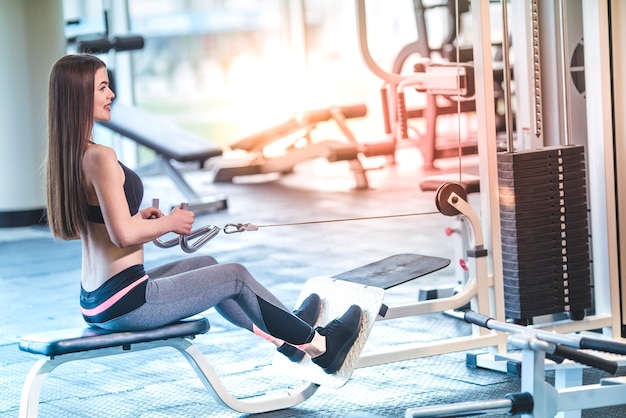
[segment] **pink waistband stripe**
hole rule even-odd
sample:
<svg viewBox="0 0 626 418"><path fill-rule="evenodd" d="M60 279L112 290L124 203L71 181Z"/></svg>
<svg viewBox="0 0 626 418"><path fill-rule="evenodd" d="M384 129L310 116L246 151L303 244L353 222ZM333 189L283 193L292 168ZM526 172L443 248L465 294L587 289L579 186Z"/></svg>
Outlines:
<svg viewBox="0 0 626 418"><path fill-rule="evenodd" d="M142 277L126 287L122 289L116 293L108 299L96 307L90 309L80 308L83 315L90 316L98 315L106 310L112 306L139 284L147 280L149 276L147 274Z"/></svg>

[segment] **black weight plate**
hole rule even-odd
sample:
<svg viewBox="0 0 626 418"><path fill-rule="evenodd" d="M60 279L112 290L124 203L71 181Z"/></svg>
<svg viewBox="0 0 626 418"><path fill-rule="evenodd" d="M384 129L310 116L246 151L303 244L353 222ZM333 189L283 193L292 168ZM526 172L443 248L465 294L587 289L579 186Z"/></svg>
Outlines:
<svg viewBox="0 0 626 418"><path fill-rule="evenodd" d="M513 298L509 300L505 300L505 309L521 312L522 311L537 310L545 308L551 309L556 308L564 310L568 308L572 309L583 309L590 308L590 291L573 300L571 297L556 297L536 300L531 297L517 300Z"/></svg>
<svg viewBox="0 0 626 418"><path fill-rule="evenodd" d="M511 187L499 187L499 196L515 196L521 194L550 193L548 192L557 193L561 191L566 193L586 191L586 178L581 178L559 183L549 182L541 182Z"/></svg>
<svg viewBox="0 0 626 418"><path fill-rule="evenodd" d="M539 243L551 243L554 245L561 245L561 241L565 239L568 240L577 240L574 242L582 242L581 240L589 241L589 232L587 227L583 229L568 229L558 234L553 234L553 236L549 236L541 235L524 237L506 236L502 236L501 243L504 245L508 245L522 247L535 245Z"/></svg>
<svg viewBox="0 0 626 418"><path fill-rule="evenodd" d="M546 284L549 284L553 286L559 286L559 288L572 287L576 288L582 286L591 286L591 271L580 270L573 274L566 276L556 273L551 273L546 271L537 273L533 275L528 275L520 277L511 277L505 273L503 276L503 283L510 288L527 289L531 289L535 286Z"/></svg>
<svg viewBox="0 0 626 418"><path fill-rule="evenodd" d="M505 285L504 290L504 295L515 296L525 296L531 294L538 294L540 298L546 295L555 295L561 297L565 295L574 295L574 297L578 297L578 295L585 295L586 293L591 291L591 285L588 283L581 283L574 286L567 286L546 282L548 283L541 283L530 286L513 286Z"/></svg>
<svg viewBox="0 0 626 418"><path fill-rule="evenodd" d="M575 214L586 214L588 213L586 202L585 204L573 205L566 207L557 206L545 211L524 211L519 208L510 208L500 211L500 218L508 220L517 220L521 221L529 219L533 219L539 217L549 217L558 221L561 215L565 215L570 213Z"/></svg>
<svg viewBox="0 0 626 418"><path fill-rule="evenodd" d="M566 157L577 155L584 155L584 147L580 145L566 146L562 146L550 146L539 149L527 150L521 150L513 152L501 152L497 154L497 160L502 161L531 161L543 158L551 158Z"/></svg>
<svg viewBox="0 0 626 418"><path fill-rule="evenodd" d="M508 275L505 277L518 277L516 278L525 277L531 277L539 274L553 272L561 272L570 270L577 270L588 264L590 262L590 258L584 259L579 258L574 261L568 261L567 263L557 264L552 261L554 260L548 260L543 262L523 263L509 262L503 261L503 272ZM510 275L516 272L518 275Z"/></svg>
<svg viewBox="0 0 626 418"><path fill-rule="evenodd" d="M501 235L507 237L528 237L535 236L544 239L553 239L565 236L570 231L574 233L579 230L584 230L588 229L588 223L585 219L581 221L575 221L556 224L550 224L541 226L518 228L511 229L505 228L501 228Z"/></svg>
<svg viewBox="0 0 626 418"><path fill-rule="evenodd" d="M528 292L532 292L536 289L541 289L545 290L549 289L554 292L561 292L567 289L572 289L574 292L577 289L585 289L591 287L589 271L586 275L581 272L577 276L565 280L557 275L550 275L538 276L530 280L518 280L504 279L504 288L513 293Z"/></svg>
<svg viewBox="0 0 626 418"><path fill-rule="evenodd" d="M574 215L578 214L580 219L589 212L588 211L586 199L571 199L567 200L563 199L542 199L544 200L532 201L515 204L510 204L499 202L500 216L506 220L519 219L531 219L539 217L550 217L550 221L561 221L560 216L568 214ZM563 221L567 221L566 217Z"/></svg>
<svg viewBox="0 0 626 418"><path fill-rule="evenodd" d="M571 212L555 214L551 216L539 216L519 221L515 218L500 218L500 224L502 228L515 229L519 227L531 226L538 226L542 225L567 223L568 222L579 221L588 219L588 215L587 211L580 211L576 212Z"/></svg>
<svg viewBox="0 0 626 418"><path fill-rule="evenodd" d="M585 173L586 167L584 162L577 162L557 165L547 164L542 167L516 167L513 169L505 169L502 167L498 167L498 179L533 178L537 178L540 182L542 178L551 179L556 178L560 175L564 175L567 173Z"/></svg>
<svg viewBox="0 0 626 418"><path fill-rule="evenodd" d="M501 207L509 208L516 205L522 204L535 203L539 204L554 200L558 201L560 205L581 204L587 202L587 195L586 190L581 188L581 189L574 191L568 191L567 193L563 191L521 194L516 194L507 196L501 194L499 197L499 203Z"/></svg>
<svg viewBox="0 0 626 418"><path fill-rule="evenodd" d="M564 256L571 257L589 257L589 246L574 246L572 247L567 247L541 251L527 252L516 253L508 252L503 252L503 260L510 262L516 262L521 264L550 259L554 260L556 262L561 261Z"/></svg>
<svg viewBox="0 0 626 418"><path fill-rule="evenodd" d="M533 252L548 251L555 249L566 247L570 245L577 246L589 245L588 239L579 239L573 240L567 239L559 241L557 240L531 242L531 244L519 245L517 243L513 245L504 243L501 244L502 248L502 251L508 254L521 254Z"/></svg>
<svg viewBox="0 0 626 418"><path fill-rule="evenodd" d="M561 183L566 183L572 181L578 181L582 179L586 179L586 172L582 169L577 171L568 171L561 173L550 175L524 176L498 176L498 183L499 187L523 187L541 182L550 183L557 185Z"/></svg>

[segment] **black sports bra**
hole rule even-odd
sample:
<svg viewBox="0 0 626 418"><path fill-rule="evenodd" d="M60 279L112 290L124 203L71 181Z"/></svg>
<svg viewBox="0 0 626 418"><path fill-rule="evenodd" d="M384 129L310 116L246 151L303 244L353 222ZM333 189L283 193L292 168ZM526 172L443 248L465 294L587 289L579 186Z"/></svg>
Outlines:
<svg viewBox="0 0 626 418"><path fill-rule="evenodd" d="M138 211L142 201L144 191L142 182L139 176L133 171L120 162L118 161L124 172L125 176L125 181L123 187L131 216L135 215ZM100 206L91 205L87 205L87 220L94 223L105 224Z"/></svg>

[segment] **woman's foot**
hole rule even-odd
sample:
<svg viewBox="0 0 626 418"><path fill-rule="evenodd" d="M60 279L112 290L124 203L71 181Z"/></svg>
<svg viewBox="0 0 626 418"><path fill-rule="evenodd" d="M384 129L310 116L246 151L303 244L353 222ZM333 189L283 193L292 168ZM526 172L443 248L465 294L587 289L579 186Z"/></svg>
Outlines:
<svg viewBox="0 0 626 418"><path fill-rule="evenodd" d="M321 300L318 294L312 293L304 300L299 308L294 311L294 314L302 320L311 326L314 326L319 316L321 308ZM285 343L277 348L277 351L283 354L293 362L297 363L301 361L305 354L303 351L287 343Z"/></svg>
<svg viewBox="0 0 626 418"><path fill-rule="evenodd" d="M312 361L323 369L327 374L334 374L340 369L359 334L361 327L361 321L362 311L360 307L356 305L352 305L340 318L335 319L324 327L319 327L315 329L319 334L326 337L326 349L325 353L319 356L312 358Z"/></svg>

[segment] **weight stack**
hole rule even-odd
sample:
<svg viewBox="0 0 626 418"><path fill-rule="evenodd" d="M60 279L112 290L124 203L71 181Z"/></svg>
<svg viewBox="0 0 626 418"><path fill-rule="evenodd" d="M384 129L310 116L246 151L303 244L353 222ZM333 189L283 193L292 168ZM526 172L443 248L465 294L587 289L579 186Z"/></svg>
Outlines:
<svg viewBox="0 0 626 418"><path fill-rule="evenodd" d="M527 322L537 316L567 312L572 319L583 319L586 309L591 307L591 280L585 158L583 146L557 146L536 150L499 153L497 157L498 166L505 306L506 318Z"/></svg>

